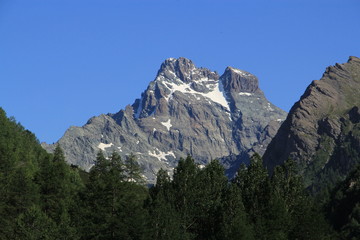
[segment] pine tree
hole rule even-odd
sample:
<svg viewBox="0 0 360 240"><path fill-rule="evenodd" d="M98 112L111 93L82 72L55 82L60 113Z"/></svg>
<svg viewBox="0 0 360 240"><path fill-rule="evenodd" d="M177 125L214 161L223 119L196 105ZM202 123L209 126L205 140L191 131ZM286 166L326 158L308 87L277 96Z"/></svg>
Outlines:
<svg viewBox="0 0 360 240"><path fill-rule="evenodd" d="M155 186L150 189L150 197L147 202L147 208L149 212L151 223L150 228L152 229L151 234L151 239L161 240L165 240L170 239L179 240L183 239L183 236L181 228L181 222L180 213L176 211L175 206L176 201L174 192L169 175L164 169L160 169L157 175L156 182Z"/></svg>
<svg viewBox="0 0 360 240"><path fill-rule="evenodd" d="M145 187L135 182L127 182L128 176L120 157L115 151L108 160L104 157L103 152L99 151L95 165L91 170L84 198L85 203L84 210L84 219L82 232L85 239L140 239L145 235L147 217L146 212L143 208L144 201L147 197L147 191Z"/></svg>
<svg viewBox="0 0 360 240"><path fill-rule="evenodd" d="M312 199L305 190L302 177L297 173L296 164L293 160L288 160L283 165L276 167L271 180L272 194L272 198L270 202L270 215L267 216L267 222L271 224L269 227L269 236L280 238L280 236L284 239L288 238L293 239L326 239L330 230L324 219L320 206L316 205Z"/></svg>
<svg viewBox="0 0 360 240"><path fill-rule="evenodd" d="M269 199L268 198L267 207L264 212L264 217L265 231L263 239L276 240L284 240L288 239L288 235L290 230L291 224L291 217L288 211L287 212L286 204L283 198L272 192Z"/></svg>
<svg viewBox="0 0 360 240"><path fill-rule="evenodd" d="M241 193L243 202L250 222L254 225L255 233L256 238L261 239L266 235L266 223L265 214L270 197L269 180L267 172L263 166L262 162L262 158L256 153L251 157L249 166L247 168L243 165L241 166L235 179L235 183L239 186Z"/></svg>
<svg viewBox="0 0 360 240"><path fill-rule="evenodd" d="M272 177L271 183L275 193L280 198L284 199L287 210L291 215L296 208L296 206L300 204L306 197L305 187L304 186L302 177L298 173L296 168L296 164L293 160L289 159L283 165L275 167L274 173Z"/></svg>
<svg viewBox="0 0 360 240"><path fill-rule="evenodd" d="M57 231L56 223L43 212L38 206L34 205L29 208L23 213L18 216L16 220L16 224L17 224L15 232L13 239L20 240L26 239L27 240L37 240L41 239L48 240L53 240L58 239L59 235Z"/></svg>
<svg viewBox="0 0 360 240"><path fill-rule="evenodd" d="M128 155L125 162L125 169L128 183L129 182L133 182L137 183L142 184L145 182L142 176L142 172L140 167L138 163L136 161L136 156L133 154Z"/></svg>
<svg viewBox="0 0 360 240"><path fill-rule="evenodd" d="M174 207L175 201L173 197L173 191L170 178L168 174L165 170L161 169L157 174L156 183L154 187L150 188L149 193L149 198L147 201L146 207L148 210L151 221L150 228L150 239L162 240L171 239L178 240L183 239L182 236L180 226L180 214L176 211Z"/></svg>
<svg viewBox="0 0 360 240"><path fill-rule="evenodd" d="M34 204L38 204L39 198L38 187L33 181L32 172L24 165L13 168L5 178L7 182L0 183L1 188L0 193L1 193L0 198L0 212L1 216L0 221L1 225L0 234L0 239L13 239L13 234L16 228L16 222L14 221L19 215L23 213Z"/></svg>
<svg viewBox="0 0 360 240"><path fill-rule="evenodd" d="M56 223L61 233L57 239L77 239L78 237L73 218L75 218L73 212L76 212L78 200L78 193L84 187L77 171L71 168L66 163L63 151L59 145L57 145L54 152L52 159L44 159L41 164L41 169L37 178L40 185L41 201L43 211Z"/></svg>
<svg viewBox="0 0 360 240"><path fill-rule="evenodd" d="M269 205L266 218L268 236L272 239L287 239L288 235L292 228L297 226L298 223L296 218L297 214L295 212L301 210L300 204L305 200L306 196L301 177L297 173L296 164L293 160L288 160L282 165L275 168L270 184L271 190L271 197L269 201Z"/></svg>
<svg viewBox="0 0 360 240"><path fill-rule="evenodd" d="M109 219L113 211L114 200L113 199L113 193L109 181L109 172L111 168L110 161L106 160L106 159L101 149L97 154L95 165L91 169L89 175L89 180L86 186L86 189L84 197L83 221L81 225L83 226L82 232L83 238L88 239L104 239L108 238L111 239L112 235L111 229L109 227Z"/></svg>
<svg viewBox="0 0 360 240"><path fill-rule="evenodd" d="M194 160L190 155L185 159L180 159L178 165L174 170L174 174L172 184L176 200L175 205L175 210L181 214L181 221L180 225L184 239L192 239L196 233L196 222L195 215L197 202L196 183L196 179L199 169Z"/></svg>
<svg viewBox="0 0 360 240"><path fill-rule="evenodd" d="M38 169L38 160L47 155L45 151L39 145L34 135L23 128L20 124L16 122L14 118L7 118L5 111L0 108L0 217L0 239L12 239L16 226L15 219L26 211L30 206L38 204L39 198L39 193L37 184L33 181Z"/></svg>
<svg viewBox="0 0 360 240"><path fill-rule="evenodd" d="M223 167L218 160L213 160L211 162L198 172L196 179L195 191L195 195L196 207L194 213L196 214L194 218L196 220L197 236L198 239L211 239L215 237L217 232L219 232L219 223L221 219L222 195L226 188L227 188L228 180L224 173L225 171Z"/></svg>
<svg viewBox="0 0 360 240"><path fill-rule="evenodd" d="M220 231L216 235L218 240L236 239L251 240L255 239L254 237L253 226L249 223L244 206L242 201L240 189L234 184L230 184L223 193L222 200L222 204L220 213L221 215L221 220L219 223L220 227Z"/></svg>

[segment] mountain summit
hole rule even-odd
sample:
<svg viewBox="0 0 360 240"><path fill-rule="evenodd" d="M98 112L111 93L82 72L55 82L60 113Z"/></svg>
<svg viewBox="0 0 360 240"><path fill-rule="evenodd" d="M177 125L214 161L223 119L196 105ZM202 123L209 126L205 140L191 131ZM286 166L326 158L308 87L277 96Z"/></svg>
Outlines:
<svg viewBox="0 0 360 240"><path fill-rule="evenodd" d="M281 123L286 118L286 113L269 102L258 86L258 79L250 73L230 67L227 68L222 76L206 68L197 68L190 59L182 58L169 58L162 63L155 80L150 82L147 88L135 102L117 113L97 116L92 118L82 127L70 127L58 142L64 150L68 161L85 169L89 170L93 164L97 152L101 149L107 154L117 150L122 156L132 153L136 155L148 181L154 182L157 171L161 168L171 171L177 164L178 159L189 154L195 158L201 166L216 158L224 158L223 162L228 169L242 161L246 162L250 153L256 151L262 154ZM236 161L225 157L239 155ZM54 146L44 145L45 149L51 150Z"/></svg>
<svg viewBox="0 0 360 240"><path fill-rule="evenodd" d="M239 93L243 92L252 93L259 93L261 92L258 86L258 79L253 75L245 71L237 69L231 67L227 67L222 77L224 80L224 89L228 92L234 92Z"/></svg>

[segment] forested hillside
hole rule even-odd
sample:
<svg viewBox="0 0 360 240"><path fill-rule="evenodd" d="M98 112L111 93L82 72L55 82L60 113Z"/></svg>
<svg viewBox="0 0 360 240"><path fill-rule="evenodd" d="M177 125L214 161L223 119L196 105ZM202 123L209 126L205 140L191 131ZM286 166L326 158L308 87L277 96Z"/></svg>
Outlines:
<svg viewBox="0 0 360 240"><path fill-rule="evenodd" d="M42 149L34 135L25 129L13 119L9 119L1 108L0 118L0 239L238 239L359 239L360 220L359 209L359 168L330 193L328 198L309 195L304 187L302 177L297 174L297 165L290 160L275 168L273 175L269 176L267 171L263 166L261 156L254 154L248 166L242 165L234 179L230 181L225 175L223 167L216 159L204 167L197 164L191 156L180 160L171 179L165 170L158 171L156 184L151 187L146 186L142 173L134 155L129 155L123 160L116 151L107 159L100 150L97 155L95 164L88 173L82 172L75 166L67 166L61 146L57 146L54 154L48 154Z"/></svg>
<svg viewBox="0 0 360 240"><path fill-rule="evenodd" d="M0 109L0 217L0 239L66 239L76 239L77 231L74 225L74 213L78 208L79 198L79 193L84 186L77 169L73 169L65 163L62 150L58 147L53 155L48 154L40 145L34 135L30 132L26 130L12 118L8 119L3 109Z"/></svg>

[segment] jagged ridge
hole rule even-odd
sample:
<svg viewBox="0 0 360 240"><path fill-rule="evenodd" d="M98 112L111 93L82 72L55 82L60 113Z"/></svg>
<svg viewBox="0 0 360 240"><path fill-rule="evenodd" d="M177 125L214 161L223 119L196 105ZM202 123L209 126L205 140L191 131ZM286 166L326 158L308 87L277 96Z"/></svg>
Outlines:
<svg viewBox="0 0 360 240"><path fill-rule="evenodd" d="M212 159L233 155L242 155L237 161L246 161L249 153L255 149L262 154L275 131L267 131L279 127L281 121L285 119L286 113L269 102L258 87L258 80L253 74L233 68L228 67L222 76L205 68L198 68L189 60L185 58L175 59L171 58L162 63L155 79L134 103L115 114L100 115L89 120L85 126L69 128L59 142L65 151L68 161L88 170L92 165L97 151L102 148L107 154L117 150L123 156L132 152L137 156L149 182L153 182L156 173L161 167L170 171L176 166L178 158L191 154L201 165L206 164ZM226 166L230 168L234 161L226 160ZM52 146L44 146L50 151Z"/></svg>

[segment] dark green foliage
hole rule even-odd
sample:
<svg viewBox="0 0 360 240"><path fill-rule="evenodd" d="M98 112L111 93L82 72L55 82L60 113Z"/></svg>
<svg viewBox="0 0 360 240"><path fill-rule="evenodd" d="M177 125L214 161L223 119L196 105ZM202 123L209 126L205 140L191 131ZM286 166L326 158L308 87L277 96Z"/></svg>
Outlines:
<svg viewBox="0 0 360 240"><path fill-rule="evenodd" d="M224 239L222 240L231 239L239 239L250 240L255 239L254 234L253 226L249 222L247 218L245 209L242 201L240 189L234 184L229 184L223 193L223 197L221 209L220 211L219 232L217 235L217 239Z"/></svg>
<svg viewBox="0 0 360 240"><path fill-rule="evenodd" d="M135 155L131 154L130 155L126 157L125 166L125 173L126 181L131 182L135 182L141 184L145 183L145 182L142 176L142 172L140 167L136 161L136 159Z"/></svg>
<svg viewBox="0 0 360 240"><path fill-rule="evenodd" d="M141 239L145 232L146 220L146 213L143 209L143 203L147 195L147 191L145 187L133 181L128 181L128 176L129 170L122 161L120 156L115 151L107 161L102 152L100 151L97 156L97 160L94 167L91 169L89 179L84 197L84 205L82 229L84 238L89 239ZM137 179L137 176L131 175L132 179Z"/></svg>
<svg viewBox="0 0 360 240"><path fill-rule="evenodd" d="M0 239L12 239L16 226L15 219L33 205L38 204L39 198L38 185L33 181L38 169L38 164L37 160L44 157L46 153L39 145L34 135L24 129L20 124L16 123L14 119L8 119L4 111L0 107L0 217Z"/></svg>
<svg viewBox="0 0 360 240"><path fill-rule="evenodd" d="M277 214L277 221L282 218L282 222L277 223L277 228L281 230L284 234L283 236L288 236L284 239L329 239L330 234L331 232L329 227L325 221L324 216L320 210L321 208L315 204L314 200L305 190L303 180L297 171L297 166L295 162L291 160L287 160L282 166L277 166L271 180L273 206L278 209L275 213L275 217Z"/></svg>
<svg viewBox="0 0 360 240"><path fill-rule="evenodd" d="M157 181L154 187L149 190L149 198L146 205L149 212L151 218L151 222L150 226L151 232L150 239L172 239L177 240L183 239L182 232L180 225L181 222L180 213L176 211L175 206L175 198L170 178L166 171L162 169L160 169L157 175Z"/></svg>
<svg viewBox="0 0 360 240"><path fill-rule="evenodd" d="M325 195L334 188L339 181L342 181L346 178L353 168L360 164L360 123L356 120L352 119L352 110L358 111L358 107L352 108L341 116L341 134L335 139L327 135L322 135L320 141L317 152L315 154L311 162L306 168L304 177L308 184L306 184L314 195L320 193Z"/></svg>
<svg viewBox="0 0 360 240"><path fill-rule="evenodd" d="M33 134L26 130L13 119L8 119L2 109L0 109L0 217L0 239L64 239L64 235L76 240L76 230L72 225L72 218L75 200L82 183L76 172L72 171L69 166L65 164L64 156L60 147L58 146L54 155L47 154L42 148Z"/></svg>
<svg viewBox="0 0 360 240"><path fill-rule="evenodd" d="M293 217L292 228L289 234L289 239L304 239L302 240L311 239L315 240L318 239L332 239L332 231L330 227L325 220L323 214L320 209L320 207L313 203L309 198L301 204L295 213Z"/></svg>
<svg viewBox="0 0 360 240"><path fill-rule="evenodd" d="M61 147L57 145L54 152L53 158L52 160L46 159L43 161L37 178L40 185L41 201L42 208L49 217L54 220L63 236L72 236L72 240L77 238L74 233L76 231L73 226L71 212L76 211L78 200L78 192L84 187L76 169L72 169L66 164L64 155Z"/></svg>
<svg viewBox="0 0 360 240"><path fill-rule="evenodd" d="M332 192L327 207L328 216L332 225L333 225L334 229L340 232L341 239L360 239L360 172L360 166L356 167L344 181L340 182L337 186Z"/></svg>
<svg viewBox="0 0 360 240"><path fill-rule="evenodd" d="M41 239L48 240L53 240L58 239L58 234L56 231L56 225L51 218L48 217L39 207L34 205L24 212L25 213L20 214L16 220L16 228L15 232L14 239L18 239L20 240L24 239L31 240L37 240Z"/></svg>
<svg viewBox="0 0 360 240"><path fill-rule="evenodd" d="M196 226L198 229L198 235L200 235L202 239L210 239L217 235L219 231L219 225L221 218L221 213L220 215L223 199L222 200L223 194L227 187L228 181L224 173L225 171L223 167L217 160L213 160L203 169L199 172L196 181L198 186L195 190L197 204L194 212L196 213Z"/></svg>
<svg viewBox="0 0 360 240"><path fill-rule="evenodd" d="M153 223L151 226L153 230L153 235L152 239L254 239L251 225L248 222L241 196L239 188L233 184L230 184L225 176L223 167L216 159L208 164L205 168L201 169L197 166L192 158L189 156L185 159L181 159L178 166L174 169L174 176L172 182L169 178L166 172L162 170L159 170L157 184L150 191L150 196L148 208ZM169 221L171 218L175 222Z"/></svg>
<svg viewBox="0 0 360 240"><path fill-rule="evenodd" d="M307 195L304 188L302 178L297 174L295 162L290 160L275 169L272 177L270 178L265 170L262 166L262 160L260 156L256 154L252 157L248 167L242 166L239 171L234 181L240 189L246 212L250 222L253 226L256 239L326 239L328 232L328 227L321 212L317 211L312 201L311 197Z"/></svg>
<svg viewBox="0 0 360 240"><path fill-rule="evenodd" d="M242 197L243 202L249 218L252 224L256 226L255 230L255 234L258 239L266 234L265 214L268 207L267 205L270 199L269 179L267 172L264 168L262 164L262 159L258 154L254 154L250 160L250 164L246 169L245 164L241 166L235 179L235 183L239 186Z"/></svg>
<svg viewBox="0 0 360 240"><path fill-rule="evenodd" d="M360 203L357 203L353 209L352 209L351 213L348 218L348 222L342 227L342 235L344 239L360 239Z"/></svg>
<svg viewBox="0 0 360 240"><path fill-rule="evenodd" d="M185 160L181 158L178 165L174 171L174 175L172 185L174 197L175 201L174 206L176 210L180 215L180 226L184 239L192 239L195 235L196 222L195 215L197 201L196 184L196 177L199 169L192 158L189 155Z"/></svg>

